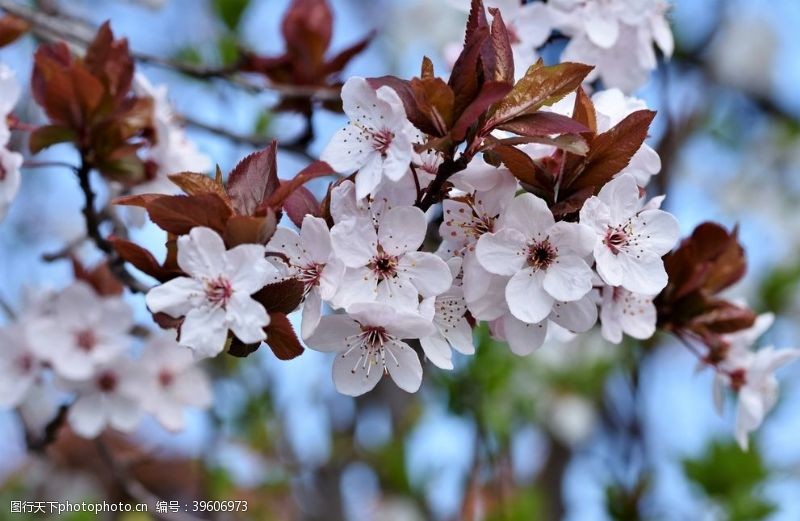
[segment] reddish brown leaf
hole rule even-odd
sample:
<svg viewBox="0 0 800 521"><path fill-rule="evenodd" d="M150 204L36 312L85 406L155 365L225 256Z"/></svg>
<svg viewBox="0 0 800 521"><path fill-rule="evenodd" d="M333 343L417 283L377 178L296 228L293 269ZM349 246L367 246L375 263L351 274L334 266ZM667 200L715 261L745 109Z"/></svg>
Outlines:
<svg viewBox="0 0 800 521"><path fill-rule="evenodd" d="M577 91L575 103L573 109L573 119L587 127L592 134L597 133L596 112L593 103L590 98L586 93L583 87L579 87Z"/></svg>
<svg viewBox="0 0 800 521"><path fill-rule="evenodd" d="M563 115L551 112L540 112L529 114L525 114L496 127L501 130L505 130L523 136L542 136L562 134L578 134L588 132L591 130L580 122Z"/></svg>
<svg viewBox="0 0 800 521"><path fill-rule="evenodd" d="M284 17L281 28L287 49L287 54L299 61L298 65L312 72L323 68L325 54L330 44L332 34L333 16L326 0L293 0Z"/></svg>
<svg viewBox="0 0 800 521"><path fill-rule="evenodd" d="M72 256L70 258L72 265L75 279L82 281L91 286L98 295L103 296L114 296L122 294L124 290L124 286L117 277L115 277L111 271L107 262L102 262L90 268L86 268L76 257Z"/></svg>
<svg viewBox="0 0 800 521"><path fill-rule="evenodd" d="M489 8L489 11L493 18L491 26L491 36L487 42L488 49L485 49L482 57L485 65L489 61L487 56L491 56L491 69L488 78L495 81L506 83L510 85L514 85L514 66L513 55L510 38L505 24L502 18L500 10L496 8Z"/></svg>
<svg viewBox="0 0 800 521"><path fill-rule="evenodd" d="M0 47L3 47L15 41L27 32L30 27L29 23L19 18L7 14L0 19Z"/></svg>
<svg viewBox="0 0 800 521"><path fill-rule="evenodd" d="M234 336L231 341L230 345L228 349L228 354L235 357L242 358L246 357L255 352L260 348L261 342L250 344L246 344Z"/></svg>
<svg viewBox="0 0 800 521"><path fill-rule="evenodd" d="M294 178L280 182L280 186L275 190L261 207L259 207L259 211L265 211L268 207L277 211L282 207L286 199L298 188L307 182L316 178L335 174L334 170L325 161L315 161L296 174Z"/></svg>
<svg viewBox="0 0 800 521"><path fill-rule="evenodd" d="M153 277L162 282L165 282L181 274L180 270L172 270L164 268L149 251L134 243L123 239L113 237L108 240L114 249L120 257L141 271Z"/></svg>
<svg viewBox="0 0 800 521"><path fill-rule="evenodd" d="M167 196L160 194L136 194L138 195L123 196L114 198L111 202L112 204L126 206L134 206L143 208L147 208L147 205L154 201Z"/></svg>
<svg viewBox="0 0 800 521"><path fill-rule="evenodd" d="M512 87L508 83L492 81L485 83L481 86L480 91L472 102L464 108L453 127L450 134L453 140L457 142L463 140L467 133L468 129L477 123L482 115L485 114L489 107L506 96Z"/></svg>
<svg viewBox="0 0 800 521"><path fill-rule="evenodd" d="M320 204L308 188L301 186L292 192L286 199L284 203L283 208L289 218L298 228L301 227L303 219L308 215L318 217L322 216Z"/></svg>
<svg viewBox="0 0 800 521"><path fill-rule="evenodd" d="M226 222L232 216L232 211L218 195L209 193L201 195L187 196L180 195L174 196L163 196L148 203L146 207L151 220L163 230L178 235L188 234L191 229L197 226L206 226L223 235L226 228Z"/></svg>
<svg viewBox="0 0 800 521"><path fill-rule="evenodd" d="M208 193L213 193L219 196L227 205L232 207L232 203L227 193L222 185L205 174L190 172L184 172L175 174L168 176L171 181L179 187L182 191L188 195L198 195Z"/></svg>
<svg viewBox="0 0 800 521"><path fill-rule="evenodd" d="M232 248L241 244L266 244L275 232L277 225L277 219L275 213L271 211L265 216L246 216L234 215L227 220L226 226L223 236L225 243L228 248Z"/></svg>
<svg viewBox="0 0 800 521"><path fill-rule="evenodd" d="M30 134L28 145L31 153L35 154L46 148L55 144L74 141L77 137L74 131L68 127L57 125L46 125L36 129Z"/></svg>
<svg viewBox="0 0 800 521"><path fill-rule="evenodd" d="M296 310L302 301L304 294L304 284L296 279L287 279L279 282L267 285L254 295L253 298L264 306L270 313L276 312L288 314Z"/></svg>
<svg viewBox="0 0 800 521"><path fill-rule="evenodd" d="M279 186L276 161L277 141L273 141L266 149L248 155L238 163L229 176L227 186L227 192L237 213L241 215L255 215L257 208L268 199Z"/></svg>
<svg viewBox="0 0 800 521"><path fill-rule="evenodd" d="M551 105L578 88L592 69L590 65L566 62L553 66L544 66L541 60L529 68L524 77L518 81L509 94L497 104L486 126L488 130L523 114L533 112L546 105Z"/></svg>
<svg viewBox="0 0 800 521"><path fill-rule="evenodd" d="M274 312L270 314L270 323L265 330L267 334L266 342L269 346L277 358L281 360L289 360L295 358L303 353L304 349L297 336L290 322L284 313Z"/></svg>

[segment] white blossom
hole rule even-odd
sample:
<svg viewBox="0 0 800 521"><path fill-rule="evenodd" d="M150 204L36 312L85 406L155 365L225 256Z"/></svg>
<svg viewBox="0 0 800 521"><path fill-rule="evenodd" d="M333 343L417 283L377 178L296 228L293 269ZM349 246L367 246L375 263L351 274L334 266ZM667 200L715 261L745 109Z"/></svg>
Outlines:
<svg viewBox="0 0 800 521"><path fill-rule="evenodd" d="M79 280L58 294L50 305L48 314L31 319L28 335L28 339L31 349L36 356L50 364L58 375L73 380L84 380L92 377L99 366L103 365L116 358L128 348L130 343L129 331L133 323L132 311L121 297L102 297L96 294L92 288Z"/></svg>
<svg viewBox="0 0 800 521"><path fill-rule="evenodd" d="M568 302L582 299L592 288L592 273L584 258L590 254L596 239L591 229L581 224L555 221L545 201L532 194L525 193L515 198L501 217L496 232L482 235L476 246L477 259L486 271L511 278L505 287L505 296L510 312L518 320L528 324L536 324L548 317L556 301Z"/></svg>
<svg viewBox="0 0 800 521"><path fill-rule="evenodd" d="M21 94L21 88L17 80L15 72L5 64L0 63L0 222L4 219L9 206L18 193L21 182L21 175L20 171L23 161L22 155L7 148L11 133L8 124L8 119Z"/></svg>
<svg viewBox="0 0 800 521"><path fill-rule="evenodd" d="M67 419L72 430L80 436L87 438L95 438L108 426L123 432L131 432L138 424L142 416L140 397L141 390L138 386L137 368L127 356L111 360L99 367L91 379L83 381L62 381L61 386L76 393L76 398L69 408Z"/></svg>
<svg viewBox="0 0 800 521"><path fill-rule="evenodd" d="M333 365L333 380L337 390L344 394L355 396L363 394L374 388L386 371L398 386L408 392L416 392L421 385L422 369L417 353L402 339L414 339L428 336L435 331L430 321L414 313L399 311L393 307L382 303L356 303L349 307L347 314L328 315L321 318L319 326L306 341L308 346L319 351L337 353Z"/></svg>
<svg viewBox="0 0 800 521"><path fill-rule="evenodd" d="M620 286L632 292L651 295L657 295L667 284L667 276L661 257L672 249L679 237L678 221L670 214L655 207L642 205L639 188L633 176L626 174L607 183L597 195L588 199L580 212L580 222L592 228L598 237L594 249L597 272L606 284Z"/></svg>
<svg viewBox="0 0 800 521"><path fill-rule="evenodd" d="M178 266L189 276L175 278L149 291L146 297L147 306L155 313L163 312L175 318L184 317L181 327L180 344L192 348L198 357L214 357L224 349L229 329L243 343L255 343L265 340L266 335L263 329L269 324L269 316L263 306L250 297L277 276L277 269L265 259L265 246L253 244L243 244L226 251L222 238L213 230L203 227L197 227L178 239Z"/></svg>
<svg viewBox="0 0 800 521"><path fill-rule="evenodd" d="M334 255L328 226L322 218L305 215L299 234L282 227L277 229L267 246L268 251L280 252L286 256L290 269L289 276L294 277L304 283L304 299L301 332L303 338L309 337L320 321L322 302L331 300L337 291L344 274L344 264Z"/></svg>
<svg viewBox="0 0 800 521"><path fill-rule="evenodd" d="M180 345L167 336L159 336L150 341L136 364L138 377L137 392L141 399L143 409L152 414L167 430L176 431L183 429L185 424L185 408L190 407L205 408L210 406L212 402L211 386L207 377L194 360L190 349Z"/></svg>
<svg viewBox="0 0 800 521"><path fill-rule="evenodd" d="M384 178L397 182L407 173L413 157L413 142L418 132L407 119L403 104L396 92L386 85L374 90L363 77L351 77L342 88L343 109L350 122L335 134L321 155L321 160L325 161L336 171L343 174L355 173L356 197L362 199L374 191Z"/></svg>
<svg viewBox="0 0 800 521"><path fill-rule="evenodd" d="M332 244L337 257L342 260L347 268L337 293L333 300L334 306L344 308L353 303L379 301L414 310L418 307L420 295L424 298L439 295L450 287L453 279L445 262L435 254L417 251L425 238L427 223L424 213L417 207L400 206L392 208L380 214L375 228L372 219L359 216L345 219L335 225L331 231Z"/></svg>

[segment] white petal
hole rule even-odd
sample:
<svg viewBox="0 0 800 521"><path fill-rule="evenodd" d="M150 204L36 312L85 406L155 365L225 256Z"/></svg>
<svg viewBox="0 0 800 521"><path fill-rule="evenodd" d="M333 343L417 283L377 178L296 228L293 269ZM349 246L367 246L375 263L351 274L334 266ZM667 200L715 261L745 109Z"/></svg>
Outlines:
<svg viewBox="0 0 800 521"><path fill-rule="evenodd" d="M227 304L226 320L231 331L243 342L247 344L251 344L265 340L266 334L263 329L270 324L270 318L265 308L259 303L244 293L234 293Z"/></svg>
<svg viewBox="0 0 800 521"><path fill-rule="evenodd" d="M516 319L532 324L543 321L550 313L554 301L553 297L544 290L543 285L544 274L540 271L534 271L529 268L519 272L510 279L506 287L505 294L509 309Z"/></svg>
<svg viewBox="0 0 800 521"><path fill-rule="evenodd" d="M112 427L123 432L129 432L133 431L141 419L142 411L138 403L135 399L124 396L116 396L110 397L109 410L109 422Z"/></svg>
<svg viewBox="0 0 800 521"><path fill-rule="evenodd" d="M363 350L356 348L349 352L339 353L335 356L332 369L333 381L338 392L351 396L359 396L373 389L381 378L383 374L383 368L380 360L366 360L362 358Z"/></svg>
<svg viewBox="0 0 800 521"><path fill-rule="evenodd" d="M533 237L539 232L543 232L553 226L555 222L551 212L544 200L530 193L526 193L516 197L508 206L505 213L500 218L498 224L500 228L510 228L518 231L522 233L527 237Z"/></svg>
<svg viewBox="0 0 800 521"><path fill-rule="evenodd" d="M641 247L659 256L662 256L671 250L678 241L680 233L678 221L673 215L661 210L649 210L640 213L633 222L634 229L641 242Z"/></svg>
<svg viewBox="0 0 800 521"><path fill-rule="evenodd" d="M454 328L447 334L447 339L453 348L463 354L471 355L475 353L475 349L471 327L465 318L461 318L456 324Z"/></svg>
<svg viewBox="0 0 800 521"><path fill-rule="evenodd" d="M364 131L351 123L335 133L320 156L321 160L328 163L334 171L343 174L351 174L363 166L374 151L371 143L365 135Z"/></svg>
<svg viewBox="0 0 800 521"><path fill-rule="evenodd" d="M377 253L377 234L370 220L358 218L352 218L336 224L331 230L332 246L338 258L342 260L347 267L355 268L365 266Z"/></svg>
<svg viewBox="0 0 800 521"><path fill-rule="evenodd" d="M373 152L366 156L366 162L357 173L355 178L356 192L356 198L360 200L366 198L369 194L374 193L381 181L383 176L383 161L381 155L377 152Z"/></svg>
<svg viewBox="0 0 800 521"><path fill-rule="evenodd" d="M223 273L224 268L223 259L226 250L222 238L214 231L206 227L196 227L191 229L190 234L178 237L178 249L177 262L182 270L193 277L215 277Z"/></svg>
<svg viewBox="0 0 800 521"><path fill-rule="evenodd" d="M619 254L623 276L620 285L632 292L651 295L657 295L668 284L668 278L661 257L654 255L643 255L638 260L629 255Z"/></svg>
<svg viewBox="0 0 800 521"><path fill-rule="evenodd" d="M322 303L318 288L312 288L307 294L303 305L301 329L301 335L303 339L308 338L318 325L321 317L321 309Z"/></svg>
<svg viewBox="0 0 800 521"><path fill-rule="evenodd" d="M515 229L504 229L494 233L488 233L481 236L476 245L475 254L482 267L491 273L508 276L515 274L523 267L526 261L525 253L526 239L524 235Z"/></svg>
<svg viewBox="0 0 800 521"><path fill-rule="evenodd" d="M414 350L404 342L396 342L386 346L386 367L391 377L397 385L399 387L406 392L413 393L419 389L422 379L422 368L418 356Z"/></svg>
<svg viewBox="0 0 800 521"><path fill-rule="evenodd" d="M303 253L314 262L320 264L324 264L328 262L332 252L332 247L329 229L325 220L311 215L306 215L303 220L300 235Z"/></svg>
<svg viewBox="0 0 800 521"><path fill-rule="evenodd" d="M550 318L555 323L574 333L582 333L588 331L593 327L597 320L598 313L596 304L591 296L587 296L574 302L555 302Z"/></svg>
<svg viewBox="0 0 800 521"><path fill-rule="evenodd" d="M603 280L607 284L611 286L621 286L625 275L623 265L624 261L622 255L616 255L605 245L599 240L594 251L594 255L596 263L596 269L598 274Z"/></svg>
<svg viewBox="0 0 800 521"><path fill-rule="evenodd" d="M255 244L242 244L225 253L226 265L226 271L234 291L250 295L258 291L266 285L269 280L275 278L277 274L276 268L265 259L265 247Z"/></svg>
<svg viewBox="0 0 800 521"><path fill-rule="evenodd" d="M513 353L520 356L525 356L530 354L542 345L545 339L547 331L547 321L531 324L523 322L509 315L504 318L503 325L503 331L510 348Z"/></svg>
<svg viewBox="0 0 800 521"><path fill-rule="evenodd" d="M301 253L302 249L300 245L300 236L295 232L283 227L278 227L267 245L266 250L270 252L281 252L287 256L292 265L296 266L302 264L302 257Z"/></svg>
<svg viewBox="0 0 800 521"><path fill-rule="evenodd" d="M560 221L553 226L547 233L554 245L558 248L559 254L570 253L581 257L585 257L591 254L597 241L597 235L592 228L583 224L571 223Z"/></svg>
<svg viewBox="0 0 800 521"><path fill-rule="evenodd" d="M197 303L199 298L205 295L205 291L201 283L192 278L184 277L180 277L171 280L159 286L152 288L147 294L145 298L147 306L154 313L162 312L176 318L184 315L194 308Z"/></svg>
<svg viewBox="0 0 800 521"><path fill-rule="evenodd" d="M562 256L559 251L558 259L546 271L543 280L543 287L555 300L568 301L576 300L587 294L592 288L592 272L588 265L581 258L570 255Z"/></svg>
<svg viewBox="0 0 800 521"><path fill-rule="evenodd" d="M193 349L196 357L214 357L224 350L228 331L225 319L225 311L220 308L199 307L188 312L181 327L179 343Z"/></svg>
<svg viewBox="0 0 800 521"><path fill-rule="evenodd" d="M452 283L452 277L448 265L439 257L431 253L414 251L406 254L401 259L399 267L411 280L417 290L422 297L436 296L448 290Z"/></svg>
<svg viewBox="0 0 800 521"><path fill-rule="evenodd" d="M619 23L616 18L607 14L598 9L593 9L592 16L585 22L586 33L590 40L596 45L605 49L611 48L616 42L619 36Z"/></svg>
<svg viewBox="0 0 800 521"><path fill-rule="evenodd" d="M378 231L378 239L385 252L394 256L398 256L406 252L413 252L421 246L425 237L427 226L424 212L417 207L395 207L384 213L381 218Z"/></svg>
<svg viewBox="0 0 800 521"><path fill-rule="evenodd" d="M396 132L388 149L382 163L383 176L395 182L399 181L408 172L413 153L413 146L410 138L405 132Z"/></svg>
<svg viewBox="0 0 800 521"><path fill-rule="evenodd" d="M420 339L420 344L427 358L435 365L440 368L449 370L453 369L452 356L451 349L448 343L438 334Z"/></svg>
<svg viewBox="0 0 800 521"><path fill-rule="evenodd" d="M639 188L634 177L630 175L626 174L617 177L603 186L598 195L599 199L608 205L611 211L611 218L612 224L620 224L633 215L638 209L640 197Z"/></svg>
<svg viewBox="0 0 800 521"><path fill-rule="evenodd" d="M355 303L362 302L372 302L378 297L378 279L374 272L366 268L348 268L345 272L338 290L331 302L334 307L339 308L345 308Z"/></svg>
<svg viewBox="0 0 800 521"><path fill-rule="evenodd" d="M324 352L336 352L348 349L347 338L357 334L361 331L359 325L349 316L345 314L338 314L336 315L326 315L321 318L318 325L312 334L305 338L306 345L312 349Z"/></svg>
<svg viewBox="0 0 800 521"><path fill-rule="evenodd" d="M107 422L106 409L103 397L100 393L92 393L84 396L79 396L69 409L68 417L69 423L73 431L80 436L86 438L93 438L99 435L105 427Z"/></svg>

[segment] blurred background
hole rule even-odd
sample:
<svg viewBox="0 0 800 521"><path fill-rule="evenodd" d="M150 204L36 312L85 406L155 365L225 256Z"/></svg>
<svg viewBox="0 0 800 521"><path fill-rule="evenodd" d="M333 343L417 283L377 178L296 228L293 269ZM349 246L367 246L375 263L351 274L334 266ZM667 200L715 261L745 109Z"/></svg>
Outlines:
<svg viewBox="0 0 800 521"><path fill-rule="evenodd" d="M336 394L331 381L329 355L308 351L295 360L280 363L266 348L245 359L218 357L206 366L214 381L215 403L211 411L195 411L186 431L172 436L150 419L132 436L109 436L110 446L127 457L139 480L163 499L241 499L249 502L249 513L216 516L221 519L396 520L454 519L683 520L800 520L800 364L783 370L781 400L745 454L734 444L732 402L721 418L713 409L710 371L696 371L696 357L665 334L645 343L609 344L593 333L571 342L550 342L530 358L517 358L479 329L478 356L456 356L454 371L437 370L428 364L421 392L409 396L387 382L358 400ZM795 0L674 0L670 14L677 52L637 95L659 112L649 141L661 154L664 169L652 182L654 192L667 194L666 207L679 218L684 236L705 219L738 226L749 258L749 273L735 291L759 312L772 311L779 317L765 341L778 347L797 347L800 270L800 112L800 3ZM223 67L241 44L262 54L280 54L279 23L289 0L62 0L59 7L98 25L109 18L116 35L128 37L135 52ZM72 278L69 262L45 263L40 258L83 235L82 196L74 177L62 169L24 169L22 190L0 230L0 297L15 305L28 287L64 287ZM347 68L344 76L417 75L423 54L445 71L444 48L461 39L465 15L443 0L330 0L335 14L333 50L342 49L375 28L378 37ZM247 141L292 140L304 127L303 117L270 113L274 94L248 92L219 80L200 81L145 63L137 66L155 84L166 84L177 112L186 117L189 136L226 172L255 147ZM25 514L8 514L10 499L84 500L125 497L92 445L74 438L59 439L46 458L26 454L24 434L16 415L0 412L0 519L25 519ZM0 59L16 70L23 84L29 81L35 40L29 38L0 50ZM345 117L321 110L314 113L315 138L309 150L317 155ZM163 254L163 235L149 224L131 232L135 241ZM279 155L280 177L292 177L307 161L296 154ZM24 122L43 120L27 92L15 112ZM47 160L72 160L70 147L57 145L40 156ZM152 324L142 298L131 299L141 324ZM323 194L327 182L319 179L309 186ZM146 514L128 514L125 521L149 520ZM62 519L95 519L86 513Z"/></svg>

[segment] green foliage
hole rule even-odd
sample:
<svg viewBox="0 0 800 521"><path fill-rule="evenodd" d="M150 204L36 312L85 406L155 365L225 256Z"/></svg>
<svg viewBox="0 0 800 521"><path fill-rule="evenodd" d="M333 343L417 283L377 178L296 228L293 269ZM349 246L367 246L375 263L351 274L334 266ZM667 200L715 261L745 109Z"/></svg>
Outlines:
<svg viewBox="0 0 800 521"><path fill-rule="evenodd" d="M219 57L220 65L223 67L234 65L238 61L240 53L238 39L235 35L227 34L222 34L217 41L217 52Z"/></svg>
<svg viewBox="0 0 800 521"><path fill-rule="evenodd" d="M231 31L235 31L239 24L244 14L250 3L250 0L213 0L212 4L214 11L226 27Z"/></svg>
<svg viewBox="0 0 800 521"><path fill-rule="evenodd" d="M775 313L780 313L785 311L795 297L798 284L800 284L800 264L781 267L778 267L770 271L766 277L761 281L760 293L761 299L766 308Z"/></svg>
<svg viewBox="0 0 800 521"><path fill-rule="evenodd" d="M720 505L726 511L728 521L755 521L764 519L775 511L775 505L761 495L760 488L769 477L769 473L756 447L751 447L748 452L742 451L734 442L723 442L715 441L708 449L705 454L697 458L683 460L684 471L689 480L697 485L712 500Z"/></svg>
<svg viewBox="0 0 800 521"><path fill-rule="evenodd" d="M527 521L541 519L543 518L543 507L541 495L537 489L533 488L521 489L504 503L501 508L495 509L486 516L486 521Z"/></svg>

